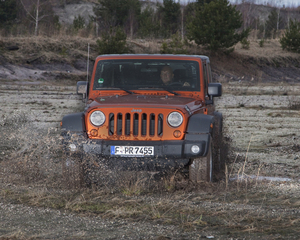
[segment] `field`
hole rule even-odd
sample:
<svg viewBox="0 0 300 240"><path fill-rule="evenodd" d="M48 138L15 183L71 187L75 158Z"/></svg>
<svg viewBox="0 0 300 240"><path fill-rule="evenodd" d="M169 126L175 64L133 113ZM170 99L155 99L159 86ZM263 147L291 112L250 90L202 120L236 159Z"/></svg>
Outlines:
<svg viewBox="0 0 300 240"><path fill-rule="evenodd" d="M82 111L84 104L75 93L76 80L85 75L83 71L77 71L68 65L60 66L58 73L50 60L48 74L40 68L25 72L26 67L10 65L15 70L20 67L23 77L13 78L10 72L6 72L6 78L2 77L0 87L0 239L200 239L204 238L225 239L298 239L300 232L300 218L299 133L300 85L295 78L291 80L273 76L272 81L267 81L267 74L273 69L264 65L260 69L261 73L253 71L243 77L243 63L233 71L226 70L226 61L215 69L214 76L223 83L223 96L215 102L224 116L224 131L229 148L229 154L223 179L219 182L196 185L188 181L185 176L177 172L161 175L151 175L139 172L112 173L112 177L102 183L101 188L68 190L62 181L61 161L63 156L60 144L60 122L64 114ZM297 70L292 65L285 68L273 68L274 72L289 72L296 76ZM59 82L55 76L64 76L62 69L67 69L72 75ZM221 61L218 56L213 56L216 61Z"/></svg>
<svg viewBox="0 0 300 240"><path fill-rule="evenodd" d="M253 239L260 237L266 239L297 239L300 230L299 215L299 137L298 132L299 85L257 84L250 85L236 82L224 84L224 96L216 102L225 117L225 132L231 148L226 177L221 182L197 186L187 181L184 177L174 173L146 182L143 176L119 174L114 183L107 182L105 187L95 190L81 189L77 191L68 191L61 183L61 150L59 144L59 123L64 114L78 111L84 106L79 96L75 95L75 87L62 84L11 81L7 82L2 81L1 86L1 172L0 235L2 239L39 239L57 237L63 239L88 239L103 234L108 239L117 239L124 235L124 239L156 239L160 236L173 239L198 239L202 236L211 236L222 239L240 238ZM263 177L276 177L270 179Z"/></svg>

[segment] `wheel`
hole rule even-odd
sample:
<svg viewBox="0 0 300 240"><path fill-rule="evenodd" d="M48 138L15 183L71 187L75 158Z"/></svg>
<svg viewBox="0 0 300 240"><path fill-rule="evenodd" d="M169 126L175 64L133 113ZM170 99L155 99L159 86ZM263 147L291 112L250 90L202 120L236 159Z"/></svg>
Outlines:
<svg viewBox="0 0 300 240"><path fill-rule="evenodd" d="M215 113L215 122L213 132L213 140L214 138L213 147L213 153L212 151L213 157L213 166L214 178L215 180L219 180L224 177L225 161L227 155L226 151L226 147L224 143L222 128L223 123L223 119L222 114L218 113Z"/></svg>
<svg viewBox="0 0 300 240"><path fill-rule="evenodd" d="M210 182L212 181L213 173L213 163L212 144L212 140L211 138L209 145L209 147L207 155L204 157L195 158L189 167L189 179L192 181L197 182L201 181Z"/></svg>
<svg viewBox="0 0 300 240"><path fill-rule="evenodd" d="M67 156L65 155L62 162L62 171L63 181L63 185L69 189L80 189L84 184L84 172L80 158L76 156Z"/></svg>

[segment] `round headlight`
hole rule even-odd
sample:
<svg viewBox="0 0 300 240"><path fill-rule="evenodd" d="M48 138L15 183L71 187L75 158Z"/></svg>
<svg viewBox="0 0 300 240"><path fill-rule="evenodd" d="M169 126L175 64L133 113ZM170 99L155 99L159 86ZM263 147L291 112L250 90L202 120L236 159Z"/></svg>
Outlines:
<svg viewBox="0 0 300 240"><path fill-rule="evenodd" d="M178 112L173 112L169 114L167 120L169 124L173 127L178 127L182 124L183 120L183 116Z"/></svg>
<svg viewBox="0 0 300 240"><path fill-rule="evenodd" d="M90 121L93 125L98 126L99 126L103 125L106 119L104 113L101 111L94 111L90 116Z"/></svg>

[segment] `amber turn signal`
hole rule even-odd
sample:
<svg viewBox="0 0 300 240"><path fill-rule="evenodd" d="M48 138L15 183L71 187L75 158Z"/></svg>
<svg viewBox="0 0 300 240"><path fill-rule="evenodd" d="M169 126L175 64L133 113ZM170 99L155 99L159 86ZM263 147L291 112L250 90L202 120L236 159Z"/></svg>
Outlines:
<svg viewBox="0 0 300 240"><path fill-rule="evenodd" d="M92 137L96 137L98 135L98 131L96 129L92 129L90 132L90 133Z"/></svg>
<svg viewBox="0 0 300 240"><path fill-rule="evenodd" d="M173 133L173 136L176 138L180 138L182 134L181 135L181 131L177 130L176 129Z"/></svg>

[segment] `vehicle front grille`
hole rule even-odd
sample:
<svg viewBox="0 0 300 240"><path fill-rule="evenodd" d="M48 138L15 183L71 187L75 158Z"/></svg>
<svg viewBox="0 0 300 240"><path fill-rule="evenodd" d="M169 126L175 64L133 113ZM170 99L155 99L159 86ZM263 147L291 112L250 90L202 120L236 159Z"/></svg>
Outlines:
<svg viewBox="0 0 300 240"><path fill-rule="evenodd" d="M125 136L140 136L144 137L148 136L152 137L155 136L162 136L163 132L163 114L159 114L155 115L154 113L149 114L143 113L119 113L115 114L110 112L109 116L109 120L108 133L111 137L112 135Z"/></svg>

